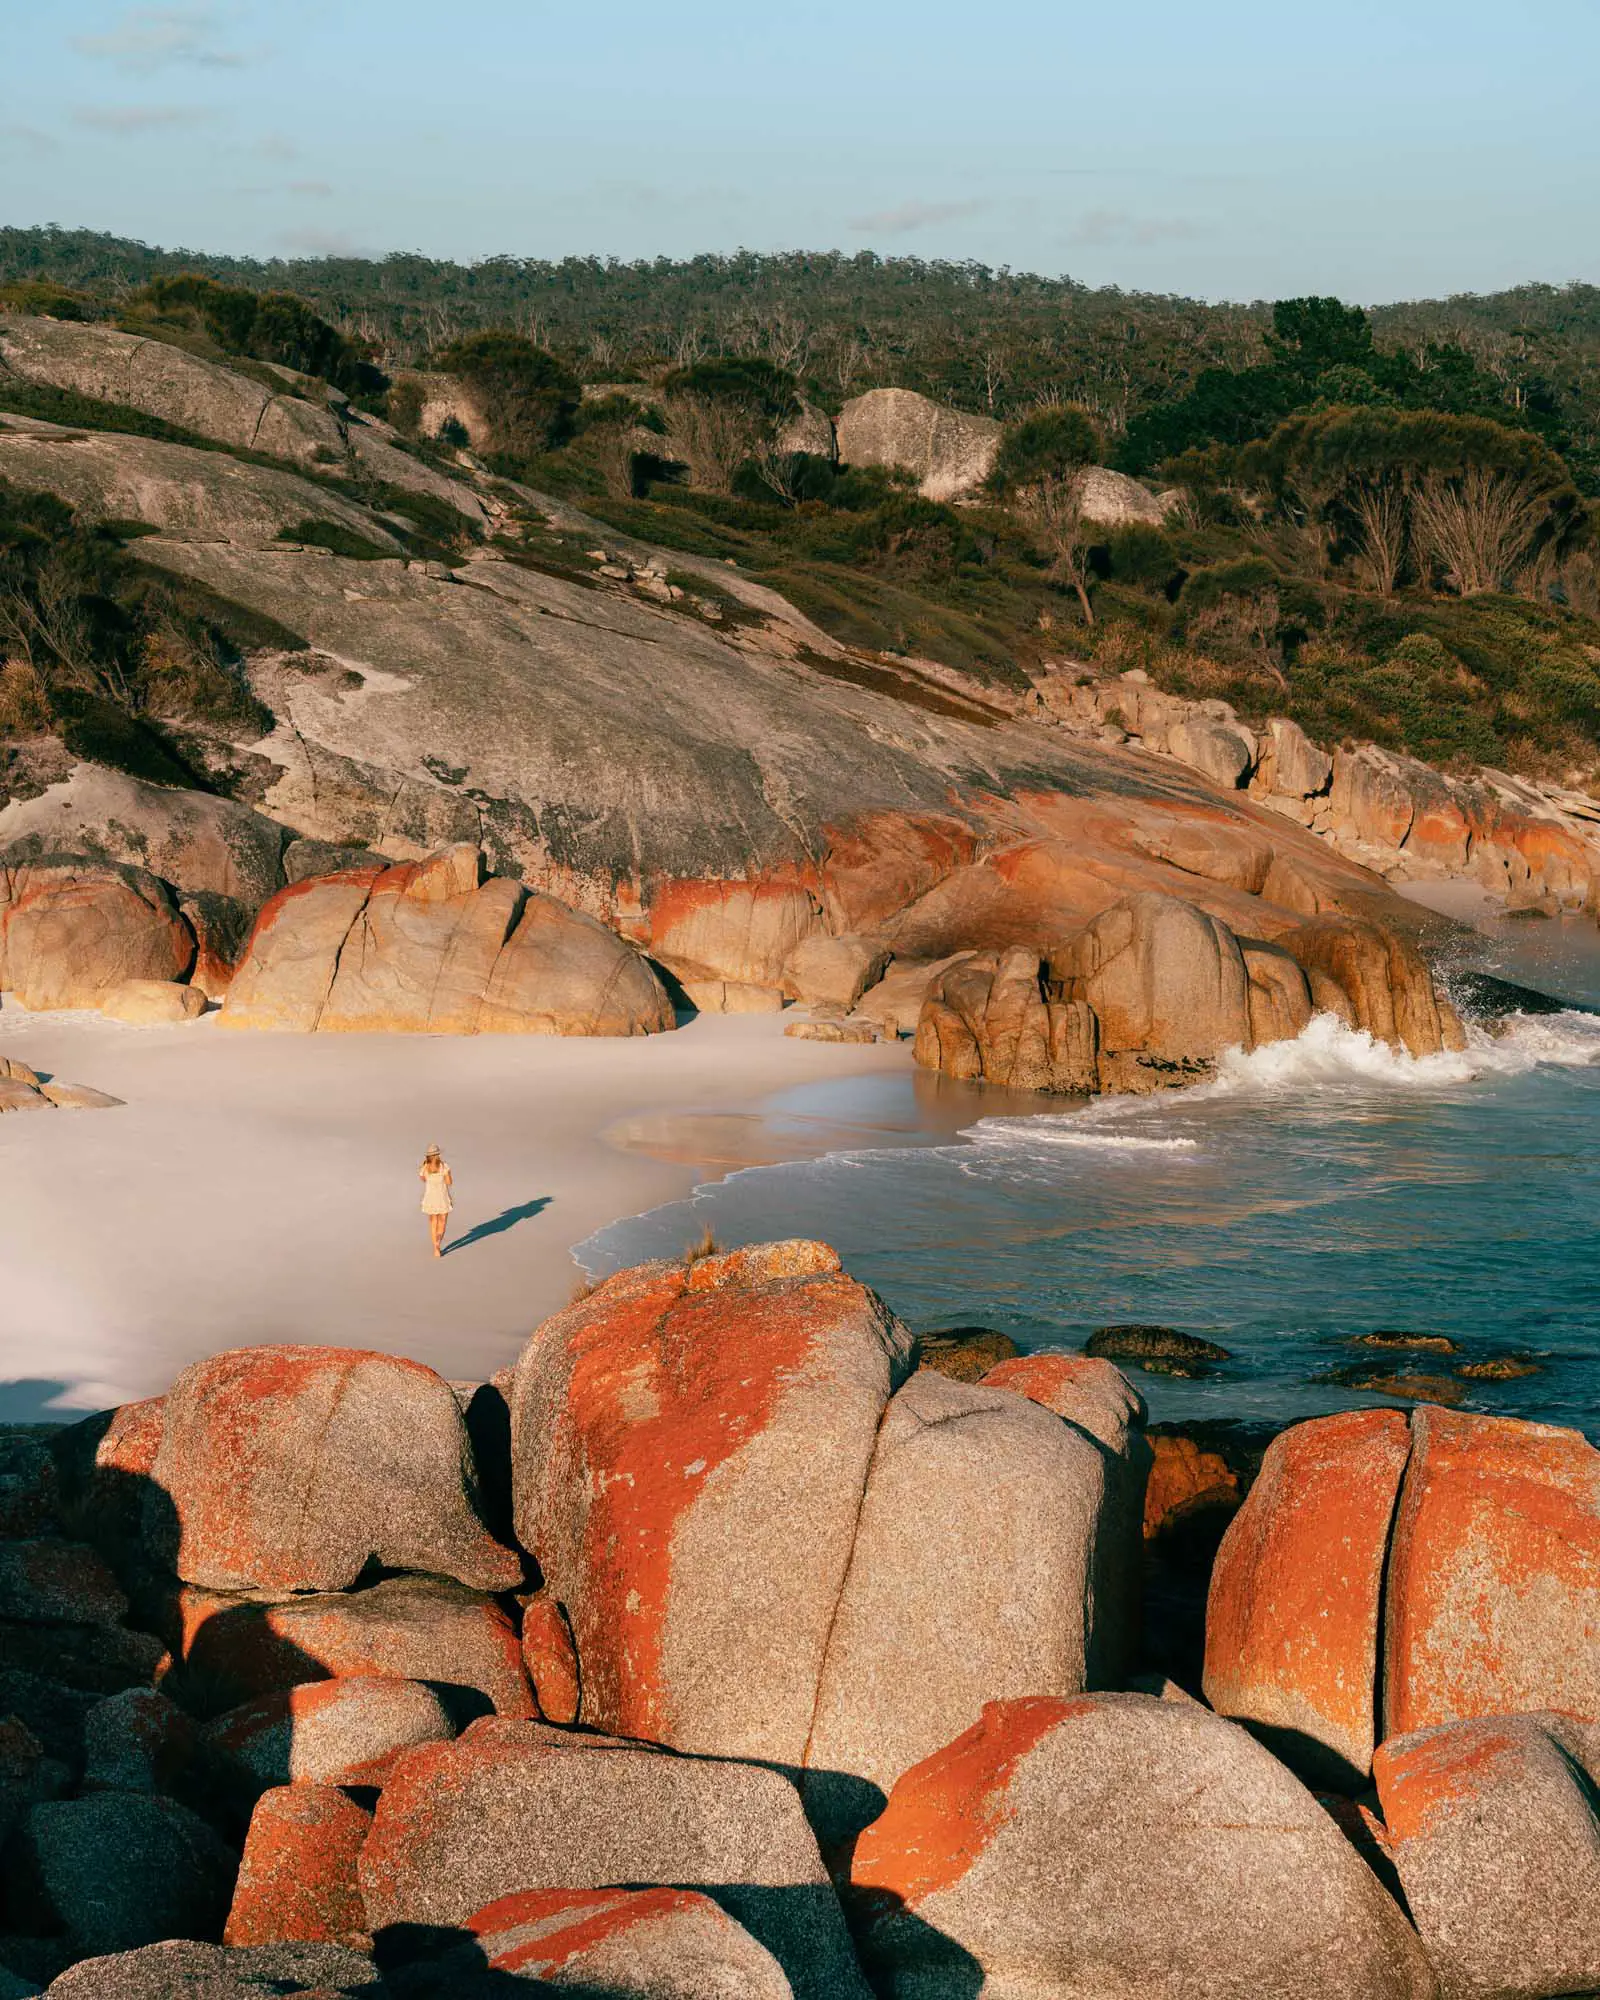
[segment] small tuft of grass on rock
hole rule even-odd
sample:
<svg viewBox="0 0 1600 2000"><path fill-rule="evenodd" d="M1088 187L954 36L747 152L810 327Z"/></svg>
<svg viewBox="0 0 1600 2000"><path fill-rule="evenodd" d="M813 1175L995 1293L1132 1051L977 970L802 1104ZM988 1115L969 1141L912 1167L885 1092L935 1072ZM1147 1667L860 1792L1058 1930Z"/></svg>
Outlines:
<svg viewBox="0 0 1600 2000"><path fill-rule="evenodd" d="M720 1254L721 1248L711 1226L707 1225L697 1239L693 1239L685 1246L684 1263L689 1266L710 1257Z"/></svg>

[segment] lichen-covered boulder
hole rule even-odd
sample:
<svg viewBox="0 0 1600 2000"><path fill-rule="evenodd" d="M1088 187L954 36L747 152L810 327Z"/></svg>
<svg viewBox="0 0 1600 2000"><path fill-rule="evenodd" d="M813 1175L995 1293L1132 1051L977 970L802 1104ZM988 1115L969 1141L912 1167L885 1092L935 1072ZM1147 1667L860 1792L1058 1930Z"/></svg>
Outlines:
<svg viewBox="0 0 1600 2000"><path fill-rule="evenodd" d="M11 990L21 1005L34 1010L98 1008L106 995L130 980L179 981L186 976L194 960L194 938L163 884L143 870L95 860L54 857L32 861L0 861L0 990Z"/></svg>
<svg viewBox="0 0 1600 2000"><path fill-rule="evenodd" d="M152 1468L151 1545L185 1581L220 1590L342 1590L355 1582L370 1562L447 1577L486 1591L511 1588L522 1580L522 1560L492 1539L479 1518L476 1468L466 1428L448 1383L421 1364L366 1350L286 1346L235 1349L195 1363L179 1377L166 1399L162 1439Z"/></svg>
<svg viewBox="0 0 1600 2000"><path fill-rule="evenodd" d="M354 1675L304 1683L263 1696L217 1718L205 1731L208 1748L264 1788L302 1782L321 1786L380 1785L397 1756L423 1743L451 1740L457 1728L443 1699L433 1686L392 1676Z"/></svg>
<svg viewBox="0 0 1600 2000"><path fill-rule="evenodd" d="M1299 1423L1273 1440L1249 1495L1224 1535L1212 1574L1206 1624L1205 1695L1216 1712L1248 1723L1290 1762L1320 1780L1361 1784L1371 1767L1384 1569L1390 1528L1410 1447L1406 1417L1397 1411L1367 1410Z"/></svg>
<svg viewBox="0 0 1600 2000"><path fill-rule="evenodd" d="M228 990L222 1018L230 1026L312 1031L630 1035L671 1029L676 1018L661 981L639 952L596 920L504 876L483 880L479 850L466 842L440 850L422 862L295 881L264 907Z"/></svg>
<svg viewBox="0 0 1600 2000"><path fill-rule="evenodd" d="M498 1601L441 1577L389 1577L366 1589L265 1600L190 1589L181 1591L175 1613L174 1649L202 1685L214 1691L219 1707L328 1678L382 1676L477 1691L500 1715L531 1718L536 1712L514 1625Z"/></svg>
<svg viewBox="0 0 1600 2000"><path fill-rule="evenodd" d="M793 1990L776 1958L706 1893L671 1887L531 1890L501 1898L472 1916L467 1926L476 1941L461 1957L501 1976L539 1982L550 1991L604 1992L608 2000L767 2000L790 2000Z"/></svg>
<svg viewBox="0 0 1600 2000"><path fill-rule="evenodd" d="M399 1763L381 1796L359 1867L366 1914L375 1935L400 1926L462 1926L499 1899L524 1892L670 1883L682 1888L703 1887L774 1956L788 1976L798 2000L867 2000L839 1907L793 1783L777 1770L735 1760L680 1757L645 1747L567 1738L541 1725L477 1722L454 1743L415 1750Z"/></svg>
<svg viewBox="0 0 1600 2000"><path fill-rule="evenodd" d="M1002 427L995 421L940 404L910 389L878 388L847 400L834 421L839 459L848 466L894 466L914 473L924 497L943 502L977 490L992 472Z"/></svg>
<svg viewBox="0 0 1600 2000"><path fill-rule="evenodd" d="M1100 1544L1118 1526L1109 1503L1106 1455L1095 1441L1047 1410L1002 1389L958 1382L920 1368L891 1401L879 1432L848 1573L833 1623L806 1761L808 1807L825 1843L841 1839L874 1817L901 1774L975 1723L989 1702L1020 1696L1082 1693L1106 1649L1102 1624L1126 1630L1125 1609L1097 1602L1096 1584L1111 1587ZM1129 1597L1138 1593L1137 1541L1129 1539L1121 1587Z"/></svg>
<svg viewBox="0 0 1600 2000"><path fill-rule="evenodd" d="M930 988L918 1019L914 1051L917 1063L960 1079L1064 1094L1093 1092L1099 1084L1097 1023L1082 1001L1045 998L1038 953L1018 947L999 954L972 954L951 965Z"/></svg>
<svg viewBox="0 0 1600 2000"><path fill-rule="evenodd" d="M1464 1046L1464 1033L1449 1001L1438 994L1425 961L1414 945L1389 927L1350 916L1325 915L1284 933L1276 941L1306 970L1315 1006L1337 1014L1350 1025L1368 1032L1375 1038L1418 1057Z"/></svg>
<svg viewBox="0 0 1600 2000"><path fill-rule="evenodd" d="M1412 1417L1412 1452L1395 1524L1388 1572L1383 1694L1385 1735L1394 1736L1445 1722L1548 1708L1600 1723L1600 1452L1576 1431L1421 1406Z"/></svg>
<svg viewBox="0 0 1600 2000"><path fill-rule="evenodd" d="M1377 1752L1375 1774L1387 1829L1387 1846L1418 1930L1448 1994L1496 2000L1535 2000L1600 1988L1600 1728L1545 1713L1499 1716L1427 1729L1387 1740Z"/></svg>
<svg viewBox="0 0 1600 2000"><path fill-rule="evenodd" d="M1101 1088L1146 1091L1208 1074L1224 1048L1253 1046L1249 1002L1249 979L1238 941L1225 924L1195 906L1159 892L1146 891L1122 900L1051 951L1047 977L1065 998L1086 1002L1098 1023Z"/></svg>
<svg viewBox="0 0 1600 2000"><path fill-rule="evenodd" d="M648 1265L620 1274L536 1331L518 1363L511 1393L515 1528L571 1623L582 1677L582 1721L685 1750L802 1763L825 1649L850 1556L881 1415L910 1364L913 1338L868 1290L846 1276L826 1245L796 1242L764 1245L691 1263Z"/></svg>
<svg viewBox="0 0 1600 2000"><path fill-rule="evenodd" d="M357 1874L359 1855L372 1825L372 1813L336 1786L300 1782L265 1791L254 1807L223 1936L225 1944L238 1947L297 1942L333 1944L361 1948L370 1944Z"/></svg>
<svg viewBox="0 0 1600 2000"><path fill-rule="evenodd" d="M954 1992L1023 2000L1047 1994L1134 1994L1158 2000L1433 2000L1433 1980L1415 1933L1326 1812L1270 1754L1240 1729L1191 1704L1113 1694L996 1703L973 1728L901 1778L882 1817L859 1838L850 1871L867 1965L884 2000L929 2000Z"/></svg>

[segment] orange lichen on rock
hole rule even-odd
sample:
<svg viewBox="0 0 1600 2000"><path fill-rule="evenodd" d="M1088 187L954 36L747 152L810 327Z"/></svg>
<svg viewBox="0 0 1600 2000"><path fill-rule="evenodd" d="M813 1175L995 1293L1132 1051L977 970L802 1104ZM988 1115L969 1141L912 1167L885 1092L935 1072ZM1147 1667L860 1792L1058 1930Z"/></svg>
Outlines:
<svg viewBox="0 0 1600 2000"><path fill-rule="evenodd" d="M1469 1725L1431 1730L1384 1743L1375 1753L1373 1767L1384 1808L1388 1840L1396 1844L1426 1836L1439 1818L1467 1805L1504 1775L1512 1775L1525 1754L1520 1734L1491 1719Z"/></svg>
<svg viewBox="0 0 1600 2000"><path fill-rule="evenodd" d="M879 1418L912 1342L867 1290L844 1275L827 1246L795 1242L639 1269L618 1277L538 1330L519 1363L512 1407L517 1532L567 1613L582 1670L582 1720L602 1729L694 1750L801 1761L824 1650L846 1566Z"/></svg>
<svg viewBox="0 0 1600 2000"><path fill-rule="evenodd" d="M523 1660L543 1717L554 1724L569 1725L577 1721L581 1700L580 1667L571 1630L563 1607L547 1592L540 1592L528 1599L523 1609L521 1635Z"/></svg>
<svg viewBox="0 0 1600 2000"><path fill-rule="evenodd" d="M1188 1437L1159 1433L1149 1439L1154 1457L1145 1494L1143 1529L1145 1540L1154 1540L1168 1524L1201 1510L1217 1506L1233 1508L1239 1501L1240 1478L1219 1454L1205 1449Z"/></svg>
<svg viewBox="0 0 1600 2000"><path fill-rule="evenodd" d="M338 1788L300 1784L269 1790L259 1799L252 1817L223 1941L233 1947L299 1942L371 1947L356 1866L373 1817Z"/></svg>
<svg viewBox="0 0 1600 2000"><path fill-rule="evenodd" d="M1016 1768L1050 1731L1092 1704L1048 1696L987 1703L979 1722L899 1778L881 1815L857 1840L851 1867L852 1886L871 1900L913 1908L961 1879L979 1859L1007 1818L1006 1792Z"/></svg>
<svg viewBox="0 0 1600 2000"><path fill-rule="evenodd" d="M1600 1452L1575 1431L1424 1407L1413 1418L1414 1449L1396 1524L1388 1576L1384 1695L1385 1734L1394 1736L1432 1725L1500 1713L1549 1709L1600 1721Z"/></svg>
<svg viewBox="0 0 1600 2000"><path fill-rule="evenodd" d="M1217 1713L1249 1722L1296 1757L1341 1776L1365 1777L1374 1745L1374 1705L1384 1558L1409 1446L1406 1418L1396 1411L1359 1411L1300 1424L1273 1440L1258 1478L1220 1545L1211 1581L1206 1624L1205 1694Z"/></svg>
<svg viewBox="0 0 1600 2000"><path fill-rule="evenodd" d="M687 1890L659 1886L642 1888L528 1890L498 1899L469 1919L467 1929L483 1942L490 1969L531 1978L551 1975L639 1924L671 1915L702 1910L722 1914L707 1896Z"/></svg>

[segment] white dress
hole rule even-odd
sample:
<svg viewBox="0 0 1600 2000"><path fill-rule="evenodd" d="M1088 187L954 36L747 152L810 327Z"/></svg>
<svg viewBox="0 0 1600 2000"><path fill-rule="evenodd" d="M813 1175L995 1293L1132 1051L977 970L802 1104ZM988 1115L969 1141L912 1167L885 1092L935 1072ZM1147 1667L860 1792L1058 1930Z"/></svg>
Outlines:
<svg viewBox="0 0 1600 2000"><path fill-rule="evenodd" d="M448 1167L442 1164L438 1170L424 1172L421 1211L428 1216L449 1214L454 1206L447 1182Z"/></svg>

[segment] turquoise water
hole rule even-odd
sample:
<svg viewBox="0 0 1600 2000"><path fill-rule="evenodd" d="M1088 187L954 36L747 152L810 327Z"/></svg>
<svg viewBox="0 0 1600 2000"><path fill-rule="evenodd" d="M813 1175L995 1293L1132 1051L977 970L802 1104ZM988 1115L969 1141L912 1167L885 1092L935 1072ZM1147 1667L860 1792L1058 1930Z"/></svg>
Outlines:
<svg viewBox="0 0 1600 2000"><path fill-rule="evenodd" d="M977 1323L1007 1331L1024 1347L1078 1347L1098 1325L1132 1321L1165 1323L1222 1343L1235 1357L1201 1381L1139 1375L1153 1418L1243 1416L1284 1420L1386 1400L1377 1393L1313 1379L1362 1359L1393 1369L1395 1357L1362 1355L1351 1337L1385 1329L1448 1335L1463 1352L1414 1363L1434 1375L1472 1361L1513 1354L1535 1357L1540 1372L1514 1382L1458 1382L1462 1407L1563 1423L1600 1435L1600 1017L1575 1011L1513 1019L1497 1037L1475 1029L1468 1052L1412 1062L1322 1017L1298 1041L1228 1060L1216 1084L1152 1100L1105 1099L1080 1110L1042 1109L920 1074L791 1094L765 1107L772 1123L833 1117L859 1128L826 1157L739 1172L684 1201L610 1227L579 1247L578 1259L594 1273L679 1250L708 1223L725 1246L790 1234L823 1238L915 1328ZM1592 926L1541 926L1537 937L1509 927L1469 955L1581 1005L1600 1002L1600 941Z"/></svg>

